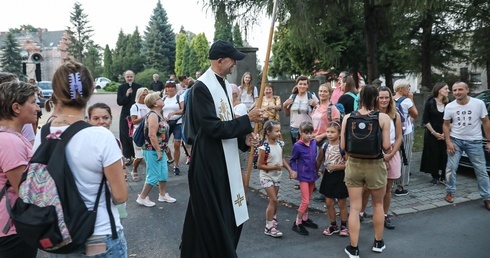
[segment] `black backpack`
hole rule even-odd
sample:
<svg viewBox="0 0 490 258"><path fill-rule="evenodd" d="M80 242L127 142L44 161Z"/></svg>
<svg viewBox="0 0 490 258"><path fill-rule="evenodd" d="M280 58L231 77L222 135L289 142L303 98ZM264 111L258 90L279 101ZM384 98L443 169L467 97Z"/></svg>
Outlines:
<svg viewBox="0 0 490 258"><path fill-rule="evenodd" d="M52 137L46 140L50 130L50 124L46 124L41 130L41 144L34 154L29 163L27 171L23 175L19 188L19 195L13 207L10 207L10 202L6 202L8 212L15 225L17 233L27 244L48 252L64 254L75 252L83 247L89 237L93 235L97 214L97 210L103 187L105 187L105 198L111 225L113 240L118 238L114 219L110 205L111 201L111 195L104 175L100 184L93 210L87 208L79 192L71 170L67 162L65 152L66 145L79 130L92 126L82 120L69 126L58 138ZM5 194L8 186L1 191Z"/></svg>
<svg viewBox="0 0 490 258"><path fill-rule="evenodd" d="M353 111L347 119L345 131L345 151L348 155L353 157L370 159L380 157L382 153L382 132L379 123L379 111L373 111L366 115L359 114L358 111Z"/></svg>

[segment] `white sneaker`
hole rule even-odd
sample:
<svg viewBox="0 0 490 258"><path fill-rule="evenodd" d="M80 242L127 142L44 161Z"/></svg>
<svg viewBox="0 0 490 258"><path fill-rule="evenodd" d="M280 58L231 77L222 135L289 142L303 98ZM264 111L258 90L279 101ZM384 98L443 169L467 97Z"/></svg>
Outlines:
<svg viewBox="0 0 490 258"><path fill-rule="evenodd" d="M166 194L163 196L159 194L159 196L158 201L161 202L165 202L172 203L176 202L176 199L171 197L168 193L164 193Z"/></svg>
<svg viewBox="0 0 490 258"><path fill-rule="evenodd" d="M136 201L138 204L143 205L147 207L152 207L156 205L156 203L151 201L150 200L148 196L144 199L142 199L139 195L138 193L138 197Z"/></svg>

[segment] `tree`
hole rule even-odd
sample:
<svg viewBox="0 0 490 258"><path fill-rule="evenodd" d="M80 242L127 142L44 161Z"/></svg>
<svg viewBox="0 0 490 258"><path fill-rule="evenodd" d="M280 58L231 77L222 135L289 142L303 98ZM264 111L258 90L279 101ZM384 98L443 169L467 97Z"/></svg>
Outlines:
<svg viewBox="0 0 490 258"><path fill-rule="evenodd" d="M124 34L122 30L121 29L116 43L116 47L114 50L112 55L113 59L112 74L112 78L117 78L117 79L121 78L123 72L129 69L130 68L126 65L125 58L127 54L127 47L129 43L129 36Z"/></svg>
<svg viewBox="0 0 490 258"><path fill-rule="evenodd" d="M233 42L235 47L243 47L244 45L240 29L238 23L235 23L235 26L233 28Z"/></svg>
<svg viewBox="0 0 490 258"><path fill-rule="evenodd" d="M22 25L18 28L9 29L9 32L20 33L24 31L27 32L37 32L38 29L33 26L29 24L30 25Z"/></svg>
<svg viewBox="0 0 490 258"><path fill-rule="evenodd" d="M167 13L163 8L159 0L156 7L154 9L148 25L145 32L145 46L144 51L147 58L147 67L152 68L153 67L158 70L163 71L167 74L174 74L175 56L176 46L175 39L175 35L170 24L168 22ZM159 66L154 65L158 62L162 64Z"/></svg>
<svg viewBox="0 0 490 258"><path fill-rule="evenodd" d="M200 33L196 35L196 36L191 42L190 48L191 47L193 53L195 53L195 60L197 64L198 69L195 70L197 71L191 71L191 75L194 72L199 71L203 72L207 70L209 68L210 64L208 57L209 49L209 44L207 39L204 33Z"/></svg>
<svg viewBox="0 0 490 258"><path fill-rule="evenodd" d="M95 44L90 44L92 45L89 45L84 64L91 72L94 78L102 76L103 70L101 62L100 51L101 50L100 46Z"/></svg>
<svg viewBox="0 0 490 258"><path fill-rule="evenodd" d="M184 74L184 66L185 62L184 58L186 54L185 52L188 47L188 41L186 35L183 33L179 33L177 37L176 44L175 68L175 74L180 75Z"/></svg>
<svg viewBox="0 0 490 258"><path fill-rule="evenodd" d="M1 67L4 72L9 72L14 74L18 76L18 78L23 78L25 77L22 72L22 61L20 53L21 51L20 47L13 33L11 32L6 34L3 45L0 49L1 54L0 61Z"/></svg>
<svg viewBox="0 0 490 258"><path fill-rule="evenodd" d="M135 74L140 72L144 70L144 63L145 59L143 55L142 54L142 40L141 36L137 27L136 26L135 32L134 30L133 34L128 36L129 38L128 45L126 49L126 52L127 58L125 59L128 66Z"/></svg>
<svg viewBox="0 0 490 258"><path fill-rule="evenodd" d="M112 57L112 53L108 45L106 44L104 51L104 63L103 76L112 80L117 80L117 78L114 78L112 71L112 64L113 62Z"/></svg>
<svg viewBox="0 0 490 258"><path fill-rule="evenodd" d="M73 10L70 14L70 22L74 27L66 29L69 36L69 40L67 44L67 50L70 56L72 56L77 61L83 63L86 52L88 48L93 42L91 39L93 30L88 24L88 15L84 13L81 5L79 2L75 2Z"/></svg>
<svg viewBox="0 0 490 258"><path fill-rule="evenodd" d="M229 42L233 44L232 26L224 4L217 8L220 10L215 13L215 22L214 26L215 30L214 37L213 41L223 40Z"/></svg>

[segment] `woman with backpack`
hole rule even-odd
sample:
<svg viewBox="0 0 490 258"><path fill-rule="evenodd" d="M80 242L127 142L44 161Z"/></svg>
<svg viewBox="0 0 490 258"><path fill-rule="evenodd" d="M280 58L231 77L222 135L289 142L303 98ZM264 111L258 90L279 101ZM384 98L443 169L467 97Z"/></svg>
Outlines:
<svg viewBox="0 0 490 258"><path fill-rule="evenodd" d="M136 103L131 106L130 113L130 118L134 128L132 134L136 130L146 114L147 114L149 110L147 106L144 104L144 100L146 96L147 96L149 92L147 88L142 87L137 90L135 100L136 98ZM136 182L140 181L138 173L138 168L143 158L142 149L136 145L133 140L133 145L135 153L135 158L133 162L133 167L130 175L131 175L132 180Z"/></svg>
<svg viewBox="0 0 490 258"><path fill-rule="evenodd" d="M296 80L296 84L292 90L292 94L283 104L283 108L286 116L290 116L290 131L292 146L299 138L299 125L304 122L313 122L310 115L315 107L319 101L315 95L308 91L309 83L309 78L305 76L299 76Z"/></svg>
<svg viewBox="0 0 490 258"><path fill-rule="evenodd" d="M340 113L336 106L330 102L330 98L333 91L329 83L319 85L318 93L319 103L313 111L311 116L314 129L313 133L318 147L321 147L327 138L327 128L331 121L340 121Z"/></svg>
<svg viewBox="0 0 490 258"><path fill-rule="evenodd" d="M413 94L410 90L411 87L409 82L403 78L395 81L393 86L395 94L394 98L398 109L401 114L402 127L403 131L403 141L404 151L407 163L402 165L400 178L395 181L397 187L394 192L395 196L403 196L408 195L408 190L404 188L409 185L410 177L410 173L412 150L414 139L414 127L412 121L418 117L418 112L413 99Z"/></svg>
<svg viewBox="0 0 490 258"><path fill-rule="evenodd" d="M164 202L173 203L177 200L173 198L166 192L166 183L168 176L168 167L166 158L163 153L167 147L169 132L169 126L164 118L162 114L162 110L165 105L163 99L160 98L159 93L154 92L146 96L145 103L150 110L145 119L144 124L139 125L144 127L145 142L142 147L143 153L146 163L146 180L143 188L136 201L139 204L148 207L152 207L156 205L156 203L151 201L148 196L149 193L154 186L159 186L159 195L158 202Z"/></svg>
<svg viewBox="0 0 490 258"><path fill-rule="evenodd" d="M171 148L167 148L166 152L169 159L167 162L171 164L173 161L174 165L174 175L179 175L180 173L179 165L180 155L180 151L182 136L182 117L184 105L184 98L181 98L178 94L177 87L175 81L167 81L165 85L166 97L163 98L164 103L163 114L164 119L166 120L169 126L169 136L173 135L173 142L174 156L172 160Z"/></svg>
<svg viewBox="0 0 490 258"><path fill-rule="evenodd" d="M83 201L89 210L94 210L99 188L102 190L98 204L93 235L87 239L84 246L77 251L67 254L51 254L51 257L68 257L98 254L102 257L127 257L127 244L125 239L116 204L124 203L128 196L121 151L113 134L105 128L98 126L90 126L79 131L69 140L65 150L67 163L72 173L78 191ZM58 137L61 132L70 130L71 125L77 126L84 123L86 106L94 91L94 80L90 72L83 64L73 61L67 61L57 69L53 76L53 94L56 98L57 102L54 109L58 112L49 124L45 125L51 134L47 136L51 139ZM41 139L42 130L36 136L34 151L38 148L42 149L45 143L50 143ZM110 189L110 203L106 203L105 192L108 188L101 187L104 175ZM76 216L73 213L70 217Z"/></svg>
<svg viewBox="0 0 490 258"><path fill-rule="evenodd" d="M346 115L343 120L341 135L341 149L345 150L348 156L345 171L345 183L348 189L350 201L350 210L348 222L350 232L350 244L345 248L345 252L351 257L359 257L359 250L358 246L360 229L360 222L359 217L362 204L362 197L364 184L371 191L373 211L373 220L375 235L375 240L372 249L375 252L381 252L386 248L383 239L383 224L384 220L383 199L385 194L387 181L387 170L383 156L390 153L391 149L390 134L390 118L388 115L375 110L377 106L378 91L374 86L368 85L361 90L360 97L360 108L354 113Z"/></svg>
<svg viewBox="0 0 490 258"><path fill-rule="evenodd" d="M359 101L358 90L357 92L355 81L352 76L348 75L350 76L346 76L342 79L343 81L342 85L344 93L340 98L339 97L338 103L342 104L344 108L345 114L349 114L354 111L355 111L359 108L358 105Z"/></svg>
<svg viewBox="0 0 490 258"><path fill-rule="evenodd" d="M12 258L17 257L35 258L37 254L37 248L33 248L23 241L17 234L16 228L9 216L6 205L7 198L12 206L18 197L18 189L21 178L33 154L31 144L21 133L25 124L29 124L29 126L37 120L37 113L40 109L36 101L35 94L38 90L36 86L20 82L16 79L0 84L0 104L1 102L0 114L0 189L2 189L2 195L0 199L0 228L7 229L6 233L0 230L0 257ZM4 193L8 181L12 186ZM4 228L7 224L10 227Z"/></svg>
<svg viewBox="0 0 490 258"><path fill-rule="evenodd" d="M270 120L274 120L275 121L280 122L280 116L279 112L281 111L282 107L280 96L274 94L273 84L269 82L265 85L264 90L264 94L261 107L264 109L264 121L258 123L258 130L260 139L264 138L263 131L263 127L266 122ZM281 138L282 140L282 135Z"/></svg>

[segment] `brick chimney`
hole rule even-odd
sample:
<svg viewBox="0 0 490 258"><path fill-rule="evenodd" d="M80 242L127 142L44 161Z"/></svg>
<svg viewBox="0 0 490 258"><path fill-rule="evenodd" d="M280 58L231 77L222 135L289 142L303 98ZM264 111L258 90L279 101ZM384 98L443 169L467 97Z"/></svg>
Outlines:
<svg viewBox="0 0 490 258"><path fill-rule="evenodd" d="M42 34L43 30L40 28L38 28L37 31L37 36L40 44L42 45Z"/></svg>

